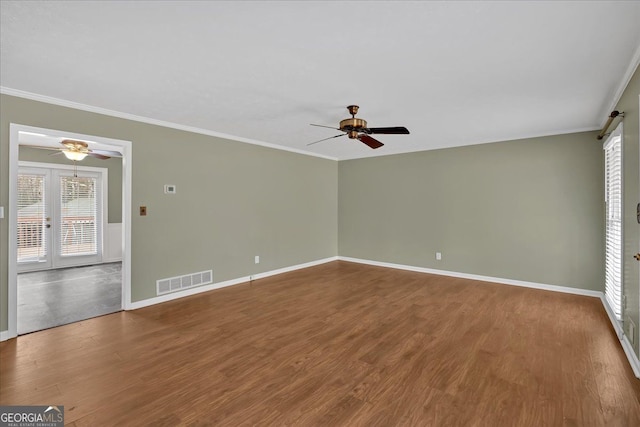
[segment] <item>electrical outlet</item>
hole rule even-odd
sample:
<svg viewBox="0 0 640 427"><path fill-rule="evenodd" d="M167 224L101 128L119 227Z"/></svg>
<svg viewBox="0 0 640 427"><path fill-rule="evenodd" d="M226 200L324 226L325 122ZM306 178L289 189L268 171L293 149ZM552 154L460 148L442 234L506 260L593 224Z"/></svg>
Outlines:
<svg viewBox="0 0 640 427"><path fill-rule="evenodd" d="M147 214L147 207L145 206L140 206L140 216L146 216Z"/></svg>
<svg viewBox="0 0 640 427"><path fill-rule="evenodd" d="M442 260L442 256L441 252L436 252L435 257L437 261Z"/></svg>
<svg viewBox="0 0 640 427"><path fill-rule="evenodd" d="M259 264L260 262L260 256L256 255L254 259L255 264Z"/></svg>

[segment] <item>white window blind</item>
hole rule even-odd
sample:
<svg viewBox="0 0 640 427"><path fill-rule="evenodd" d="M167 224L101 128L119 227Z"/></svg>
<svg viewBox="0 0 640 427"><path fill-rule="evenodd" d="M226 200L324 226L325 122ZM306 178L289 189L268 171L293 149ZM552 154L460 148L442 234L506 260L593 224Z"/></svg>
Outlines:
<svg viewBox="0 0 640 427"><path fill-rule="evenodd" d="M59 232L60 256L88 255L97 253L97 215L98 209L96 195L97 179L90 177L80 177L60 176L60 221Z"/></svg>
<svg viewBox="0 0 640 427"><path fill-rule="evenodd" d="M46 229L48 208L46 204L45 189L45 176L33 174L18 174L17 191L17 232L17 262L39 262L44 260L47 255L47 246L48 246Z"/></svg>
<svg viewBox="0 0 640 427"><path fill-rule="evenodd" d="M604 146L605 158L605 212L606 216L605 257L605 293L607 300L617 319L621 321L622 309L622 219L622 140L621 132L618 127L610 136Z"/></svg>

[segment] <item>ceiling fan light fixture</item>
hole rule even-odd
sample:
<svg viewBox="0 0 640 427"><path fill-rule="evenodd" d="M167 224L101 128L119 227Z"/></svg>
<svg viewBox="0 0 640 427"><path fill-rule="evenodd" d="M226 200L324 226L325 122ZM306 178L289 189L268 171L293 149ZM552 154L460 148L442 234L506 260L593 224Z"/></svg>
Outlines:
<svg viewBox="0 0 640 427"><path fill-rule="evenodd" d="M69 151L65 150L63 151L62 151L66 158L73 161L80 161L84 159L87 155L87 153L85 153L77 151Z"/></svg>

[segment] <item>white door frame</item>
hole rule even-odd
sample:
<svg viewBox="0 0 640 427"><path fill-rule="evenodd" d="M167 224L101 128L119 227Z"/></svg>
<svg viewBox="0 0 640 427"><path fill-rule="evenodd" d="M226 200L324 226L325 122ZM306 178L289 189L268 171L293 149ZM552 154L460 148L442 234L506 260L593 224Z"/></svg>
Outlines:
<svg viewBox="0 0 640 427"><path fill-rule="evenodd" d="M132 142L128 141L62 131L10 123L9 160L9 208L8 212L9 226L8 271L8 325L7 336L2 339L9 339L17 336L17 241L14 237L17 232L17 180L19 164L19 132L28 132L69 139L88 140L117 147L122 154L123 187L122 192L122 293L122 309L131 310L131 199L132 155Z"/></svg>

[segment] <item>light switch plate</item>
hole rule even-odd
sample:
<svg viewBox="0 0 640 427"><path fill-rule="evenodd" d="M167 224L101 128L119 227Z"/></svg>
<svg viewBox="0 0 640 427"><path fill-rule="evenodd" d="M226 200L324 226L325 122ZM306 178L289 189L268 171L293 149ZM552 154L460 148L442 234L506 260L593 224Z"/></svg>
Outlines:
<svg viewBox="0 0 640 427"><path fill-rule="evenodd" d="M176 194L176 186L172 184L167 184L165 185L164 186L164 193L167 194Z"/></svg>
<svg viewBox="0 0 640 427"><path fill-rule="evenodd" d="M4 217L4 206L0 206L0 219L3 219Z"/></svg>

